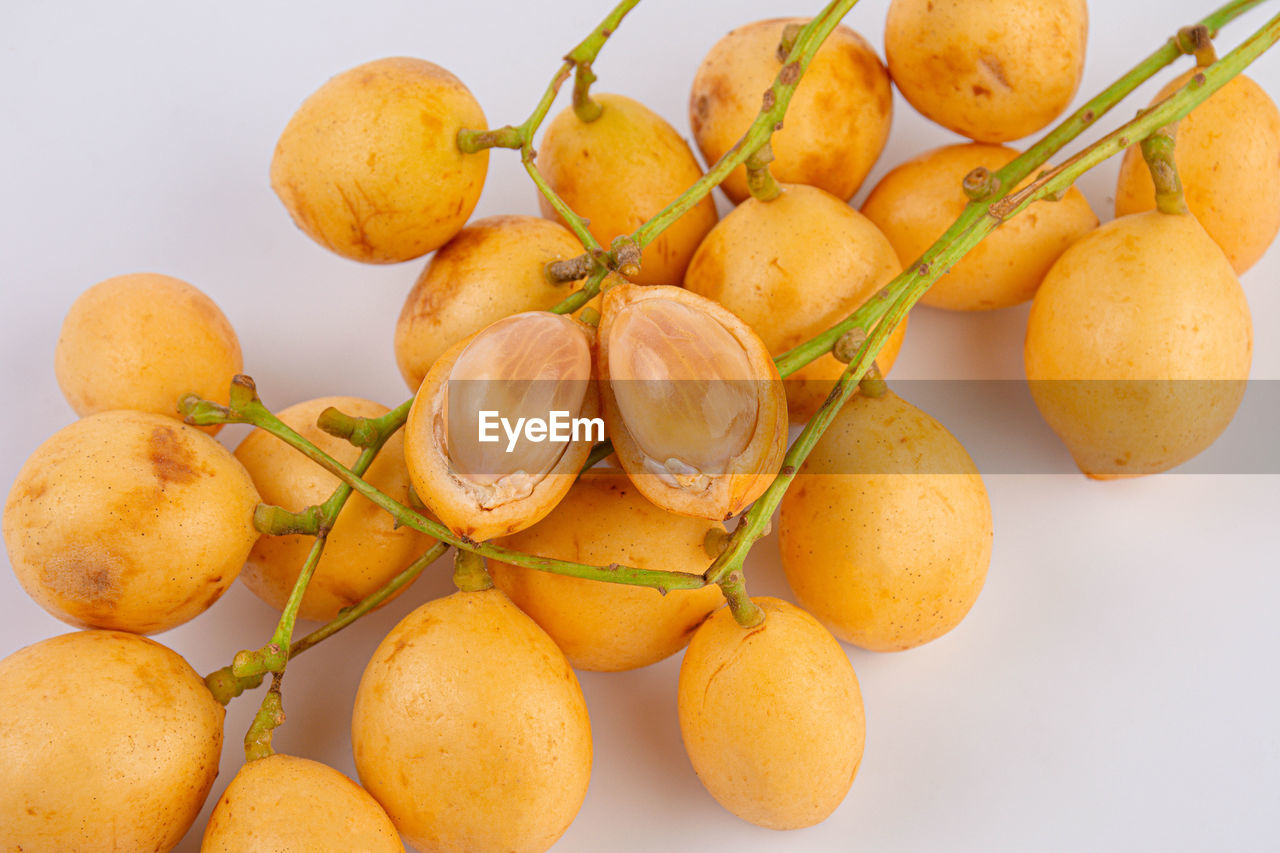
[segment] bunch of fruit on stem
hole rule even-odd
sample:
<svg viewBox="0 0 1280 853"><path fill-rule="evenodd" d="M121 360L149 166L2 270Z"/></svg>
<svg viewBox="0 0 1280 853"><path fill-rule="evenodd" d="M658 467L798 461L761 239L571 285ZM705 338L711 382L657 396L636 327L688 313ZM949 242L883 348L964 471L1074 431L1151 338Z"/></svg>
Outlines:
<svg viewBox="0 0 1280 853"><path fill-rule="evenodd" d="M1036 403L1087 475L1103 478L1163 472L1202 451L1224 430L1240 401L1252 351L1249 309L1236 276L1259 258L1280 227L1280 112L1240 70L1280 37L1277 18L1219 62L1209 35L1257 2L1234 2L1177 35L1025 153L1000 144L1045 128L1072 100L1082 73L1088 18L1083 0L891 0L885 28L887 68L862 37L838 23L854 0L834 0L814 20L765 20L734 29L709 51L692 83L690 125L709 172L669 123L634 99L591 92L593 59L636 0L624 0L568 57L527 122L491 130L470 91L448 71L421 59L381 59L337 75L308 98L283 130L270 181L299 228L321 245L356 261L391 264L435 253L408 295L395 332L395 354L414 398L393 410L360 398L320 398L271 413L245 375L235 333L215 304L186 282L156 274L121 275L90 288L71 307L57 345L57 379L80 420L56 433L28 459L4 506L4 536L19 582L44 609L85 630L39 642L0 661L0 848L29 851L170 850L193 823L217 775L225 703L271 678L245 745L248 759L212 812L203 850L342 849L456 851L544 851L566 830L584 799L593 756L588 715L573 669L627 671L686 649L675 694L683 739L696 774L724 807L761 827L796 828L823 821L845 797L859 768L864 736L863 698L840 640L882 652L917 647L956 627L981 592L992 548L992 516L980 473L951 433L884 385L915 301L961 312L1032 302L1024 358ZM352 744L362 787L315 761L272 753L288 661L402 591L452 545L458 593L421 605L390 632L369 661L353 709ZM177 654L146 638L207 610L237 577L283 615L271 640L202 680ZM895 86L924 115L974 141L928 152L889 171L857 211L848 204L886 145ZM470 222L493 147L518 148L546 217L502 216ZM1198 66L1169 84L1150 109L1054 169L1044 162L1134 88L1184 53ZM798 604L747 595L742 561L779 507L782 563ZM1102 226L1072 182L1086 169L1126 147L1113 222ZM212 436L228 421L257 426L232 454ZM535 157L533 137L571 75L574 103L548 123ZM532 425L558 411L573 430L551 442ZM477 420L500 412L506 433L486 441ZM738 205L720 221L709 192L716 184ZM326 624L295 640L297 617ZM788 449L788 424L806 424Z"/></svg>

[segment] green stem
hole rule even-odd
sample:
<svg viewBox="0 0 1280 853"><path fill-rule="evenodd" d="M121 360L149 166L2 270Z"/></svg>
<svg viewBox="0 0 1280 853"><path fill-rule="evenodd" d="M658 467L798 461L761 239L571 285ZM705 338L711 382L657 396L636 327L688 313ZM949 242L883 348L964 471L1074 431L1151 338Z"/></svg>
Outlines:
<svg viewBox="0 0 1280 853"><path fill-rule="evenodd" d="M592 83L596 82L597 78L589 63L578 63L575 73L575 80L573 92L573 108L579 120L585 123L590 123L599 118L603 110L602 106L596 101L590 98L589 89Z"/></svg>
<svg viewBox="0 0 1280 853"><path fill-rule="evenodd" d="M733 570L718 583L736 622L744 628L751 628L757 626L763 622L765 618L763 610L751 600L746 591L744 575L741 570Z"/></svg>
<svg viewBox="0 0 1280 853"><path fill-rule="evenodd" d="M455 586L461 591L473 592L491 589L494 585L486 564L485 558L473 552L459 549L455 552L454 580Z"/></svg>
<svg viewBox="0 0 1280 853"><path fill-rule="evenodd" d="M923 256L928 259L894 279L880 296L893 304L860 348L815 416L808 422L786 454L781 471L737 527L727 548L704 574L709 582L720 583L741 568L747 552L764 533L773 513L808 455L869 369L887 337L931 284L1004 220L1018 213L1035 201L1065 192L1083 172L1164 126L1185 116L1280 38L1280 14L1222 59L1200 72L1174 94L1024 188L991 204L989 212L957 236L941 240Z"/></svg>
<svg viewBox="0 0 1280 853"><path fill-rule="evenodd" d="M244 750L247 762L271 756L274 752L272 745L273 730L283 723L285 719L282 702L281 685L282 674L276 673L273 677L273 684L265 696L244 739Z"/></svg>
<svg viewBox="0 0 1280 853"><path fill-rule="evenodd" d="M745 160L748 189L752 197L760 201L767 202L777 198L781 193L781 188L771 173L769 165L774 159L771 143L767 141Z"/></svg>

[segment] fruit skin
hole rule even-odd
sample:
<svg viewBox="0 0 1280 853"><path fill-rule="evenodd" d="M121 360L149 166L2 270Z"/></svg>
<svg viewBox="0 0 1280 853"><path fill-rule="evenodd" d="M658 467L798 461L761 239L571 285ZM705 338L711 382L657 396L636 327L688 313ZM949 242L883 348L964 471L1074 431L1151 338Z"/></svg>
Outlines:
<svg viewBox="0 0 1280 853"><path fill-rule="evenodd" d="M55 352L56 378L69 404L80 417L114 409L134 409L178 418L177 403L187 392L226 405L232 378L243 370L242 352L235 332L216 304L198 289L178 279L159 274L139 273L112 277L93 286L77 297L63 322ZM219 425L203 428L212 434L221 429Z"/></svg>
<svg viewBox="0 0 1280 853"><path fill-rule="evenodd" d="M767 349L755 332L717 303L679 287L619 284L604 293L598 339L599 390L605 423L619 464L646 499L668 511L696 518L726 521L761 495L777 475L786 451L787 417L785 390ZM755 431L746 447L712 476L706 488L700 492L668 485L646 465L647 458L624 420L610 379L611 331L615 318L623 309L650 299L670 301L693 308L721 325L741 347L753 371L751 378L757 411Z"/></svg>
<svg viewBox="0 0 1280 853"><path fill-rule="evenodd" d="M576 212L589 221L590 233L607 249L615 236L629 234L656 214L702 176L702 170L685 140L661 117L638 102L622 95L592 93L592 98L602 106L601 116L591 123L581 122L571 108L564 109L549 125L538 148L537 164L552 188ZM640 284L679 284L696 247L718 219L713 198L708 194L643 250L640 273L629 278ZM539 204L544 217L558 219L556 213L539 193Z"/></svg>
<svg viewBox="0 0 1280 853"><path fill-rule="evenodd" d="M502 589L553 638L576 669L618 671L646 666L669 656L684 647L694 630L724 599L715 585L693 590L675 590L662 594L650 588L602 583L492 561L490 568L495 584ZM501 541L506 547L540 556L600 565L623 563L636 567L702 574L710 561L702 546L709 529L724 527L720 523L684 517L659 509L642 496L620 470L586 472L551 513L536 525ZM593 519L589 526L577 524L583 518Z"/></svg>
<svg viewBox="0 0 1280 853"><path fill-rule="evenodd" d="M359 851L366 853L403 853L404 848L389 817L369 794L337 770L318 762L282 754L276 754L246 763L236 775L213 810L202 841L201 853L313 853Z"/></svg>
<svg viewBox="0 0 1280 853"><path fill-rule="evenodd" d="M450 72L432 63L412 58L387 58L366 63L335 76L304 101L285 128L277 144L271 166L271 185L300 229L318 243L346 258L369 263L392 263L415 259L443 245L462 228L478 201L487 171L488 150L465 155L456 144L459 129L486 130L485 115L468 89Z"/></svg>
<svg viewBox="0 0 1280 853"><path fill-rule="evenodd" d="M570 489L591 451L594 442L587 440L569 442L559 460L528 494L485 509L476 500L475 493L458 475L442 446L440 422L448 392L448 378L459 357L480 331L454 345L433 364L416 396L404 428L404 456L411 482L418 496L443 523L456 533L482 542L525 529L546 516ZM594 418L600 416L600 405L593 365L582 406L576 416ZM577 326L590 339L592 334L585 326ZM505 378L515 378L499 372Z"/></svg>
<svg viewBox="0 0 1280 853"><path fill-rule="evenodd" d="M1045 127L1069 105L1081 80L1087 42L1088 16L1085 0L891 0L886 20L885 47L890 76L908 101L927 118L979 142L1001 142L1021 138Z"/></svg>
<svg viewBox="0 0 1280 853"><path fill-rule="evenodd" d="M797 600L840 639L874 651L896 651L916 647L950 631L967 615L982 589L990 560L993 534L989 500L981 476L961 444L933 418L889 391L877 398L852 397L814 448L781 504L780 543L784 571Z"/></svg>
<svg viewBox="0 0 1280 853"><path fill-rule="evenodd" d="M769 166L777 181L817 186L846 201L853 197L880 155L887 140L892 118L892 89L887 71L870 44L852 29L838 25L818 50L788 105L784 127L770 137L775 159ZM732 30L712 47L698 68L690 96L690 122L697 145L706 163L715 163L744 135L761 110L761 93L769 89L783 66L775 54L787 24L807 24L805 17L762 20ZM720 186L735 204L749 197L745 167L739 165Z"/></svg>
<svg viewBox="0 0 1280 853"><path fill-rule="evenodd" d="M1074 242L1097 226L1099 222L1082 193L1072 186L1060 201L1035 201L1026 210L1003 223L961 259L922 296L922 304L959 311L991 310L1015 305L1031 299L1054 260ZM921 256L961 214L968 201L961 185L967 173L981 166L993 172L1015 159L1019 152L1004 146L971 143L941 147L901 164L882 178L863 204L862 212L881 229L901 258L908 262Z"/></svg>
<svg viewBox="0 0 1280 853"><path fill-rule="evenodd" d="M235 579L258 536L251 519L259 496L248 474L232 454L205 433L160 415L120 410L92 415L61 429L29 456L7 498L3 521L4 538L17 579L31 597L54 616L73 625L148 633L163 631L188 621L211 606Z"/></svg>
<svg viewBox="0 0 1280 853"><path fill-rule="evenodd" d="M358 776L412 846L424 850L474 853L546 850L562 835L578 812L586 793L592 758L591 732L585 702L573 671L552 639L497 589L459 593L432 601L412 612L391 631L375 651L359 685L353 714L352 739Z"/></svg>
<svg viewBox="0 0 1280 853"><path fill-rule="evenodd" d="M550 309L573 292L570 283L554 283L545 275L545 264L577 256L584 250L572 233L557 223L533 216L495 216L474 221L462 230L433 256L405 300L395 331L395 354L402 374L411 390L417 391L430 365L456 342L513 313Z"/></svg>
<svg viewBox="0 0 1280 853"><path fill-rule="evenodd" d="M846 796L860 765L865 739L865 719L858 681L841 646L812 616L788 602L768 597L752 599L765 612L765 622L748 630L737 625L727 607L719 610L697 630L683 658L678 685L678 707L682 738L694 768L707 790L727 809L750 823L773 829L795 829L817 824L830 815Z"/></svg>
<svg viewBox="0 0 1280 853"><path fill-rule="evenodd" d="M1176 163L1188 208L1227 256L1237 274L1242 274L1262 257L1280 229L1280 110L1256 82L1239 74L1174 126ZM1115 217L1155 209L1154 186L1138 145L1125 152L1117 182ZM1152 104L1172 94L1197 72L1192 69L1169 83L1154 99Z"/></svg>
<svg viewBox="0 0 1280 853"><path fill-rule="evenodd" d="M0 849L28 853L115 853L119 851L167 851L176 846L198 815L218 772L224 711L186 661L168 648L142 637L115 631L80 631L51 638L22 649L0 661Z"/></svg>
<svg viewBox="0 0 1280 853"><path fill-rule="evenodd" d="M435 541L408 527L397 527L393 518L362 496L353 494L327 537L325 549L301 603L299 614L304 619L327 621L336 617L341 609L356 604L392 579ZM248 434L234 453L249 473L264 503L295 512L326 502L341 481L272 435L259 430ZM315 538L307 535L263 536L255 543L240 578L260 598L278 610L283 610ZM299 403L275 413L280 420L348 468L360 456L360 450L346 440L327 434L316 425L322 411L332 406L351 416L375 418L388 412L383 405L355 397L325 397ZM401 503L407 502L410 486L403 452L403 431L390 437L363 478Z"/></svg>
<svg viewBox="0 0 1280 853"><path fill-rule="evenodd" d="M1157 473L1187 461L1212 444L1230 422L1244 394L1252 353L1252 323L1244 292L1226 257L1193 216L1148 212L1126 216L1103 225L1067 250L1049 271L1031 307L1023 360L1031 392L1043 417L1065 443L1082 472L1099 479Z"/></svg>
<svg viewBox="0 0 1280 853"><path fill-rule="evenodd" d="M893 246L870 220L824 190L802 185L785 185L781 195L768 203L749 198L723 219L698 248L686 274L685 288L724 306L756 332L774 357L796 346L845 318L903 270ZM791 420L806 421L817 410L846 366L827 354L788 377L785 383ZM889 337L877 360L882 371L887 374L900 351L906 320Z"/></svg>

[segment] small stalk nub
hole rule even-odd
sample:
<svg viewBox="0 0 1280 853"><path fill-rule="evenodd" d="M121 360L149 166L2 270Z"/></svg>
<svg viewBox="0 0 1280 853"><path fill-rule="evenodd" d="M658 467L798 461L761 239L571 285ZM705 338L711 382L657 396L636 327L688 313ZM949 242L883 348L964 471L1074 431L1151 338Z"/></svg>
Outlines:
<svg viewBox="0 0 1280 853"><path fill-rule="evenodd" d="M1177 46L1182 53L1194 55L1199 67L1207 67L1217 61L1217 56L1208 27L1202 24L1194 26L1184 27L1180 29L1176 37Z"/></svg>
<svg viewBox="0 0 1280 853"><path fill-rule="evenodd" d="M603 109L600 103L590 98L589 90L591 85L598 79L592 69L590 62L577 62L575 72L575 79L573 91L573 108L578 118L585 123L590 123L598 119L602 113Z"/></svg>
<svg viewBox="0 0 1280 853"><path fill-rule="evenodd" d="M752 197L765 202L773 200L781 194L781 188L770 172L769 165L775 158L770 141L766 141L749 156L745 162L747 173L747 186Z"/></svg>
<svg viewBox="0 0 1280 853"><path fill-rule="evenodd" d="M454 582L459 591L470 592L482 591L493 588L493 582L487 568L485 558L471 551L459 548L455 551Z"/></svg>
<svg viewBox="0 0 1280 853"><path fill-rule="evenodd" d="M1141 149L1154 183L1156 206L1160 212L1168 214L1186 214L1188 211L1175 161L1175 148L1174 131L1172 127L1166 126L1156 131L1141 141Z"/></svg>
<svg viewBox="0 0 1280 853"><path fill-rule="evenodd" d="M1000 189L1000 181L986 168L980 166L969 172L963 180L962 187L965 194L971 201L981 201L995 194Z"/></svg>
<svg viewBox="0 0 1280 853"><path fill-rule="evenodd" d="M789 23L784 27L783 32L776 51L776 57L779 62L786 62L804 25L797 23Z"/></svg>

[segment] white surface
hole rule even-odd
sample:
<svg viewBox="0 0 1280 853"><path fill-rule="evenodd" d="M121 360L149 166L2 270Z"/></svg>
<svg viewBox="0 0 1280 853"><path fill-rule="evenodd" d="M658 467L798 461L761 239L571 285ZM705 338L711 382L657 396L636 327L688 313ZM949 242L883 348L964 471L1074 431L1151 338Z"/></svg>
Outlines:
<svg viewBox="0 0 1280 853"><path fill-rule="evenodd" d="M949 636L914 652L885 656L849 650L864 691L868 721L866 757L849 798L824 825L784 836L748 825L721 809L701 787L682 753L674 706L678 658L632 674L582 676L593 720L597 759L587 802L556 850L905 850L1272 849L1280 829L1280 745L1275 724L1280 491L1276 476L1168 476L1102 485L1076 476L990 476L997 539L986 589L969 618ZM276 136L299 101L335 72L381 55L419 55L449 67L473 89L493 124L524 120L561 56L605 14L606 0L542 3L403 0L363 3L47 3L7 0L0 36L0 146L6 202L0 209L0 388L10 406L0 447L0 482L9 483L34 447L73 418L55 383L51 358L61 317L79 291L110 275L146 269L180 276L207 291L230 316L265 400L277 407L322 394L358 394L393 404L407 396L394 364L390 339L399 307L422 262L379 268L348 263L316 247L291 225L265 179ZM658 109L685 134L688 84L702 55L726 29L757 18L816 11L818 0L722 3L644 0L599 60L600 89L626 91ZM442 564L389 607L291 665L278 747L353 771L348 735L350 705L363 664L382 635L412 607L449 589ZM1025 308L973 317L916 311L897 377L1018 377ZM1095 2L1082 101L1215 2ZM276 614L237 584L208 614L161 637L205 673L268 638ZM1257 326L1254 376L1280 379L1280 251L1274 251L1244 278ZM0 571L0 655L67 629L27 599L8 570ZM534 191L511 152L495 152L478 215L536 211ZM899 96L890 147L867 186L898 161L955 138L922 120ZM233 702L215 800L241 763L239 742L258 699ZM770 538L749 565L753 593L787 594ZM1110 218L1115 163L1087 176L1082 186L1102 218ZM866 0L847 20L880 47L884 1ZM1268 55L1249 73L1280 96L1280 56ZM1159 84L1151 84L1102 123L1108 127L1146 103ZM1227 29L1222 44L1231 45L1266 19L1264 10ZM1044 431L1041 422L992 423L993 430ZM203 817L179 850L197 851Z"/></svg>

